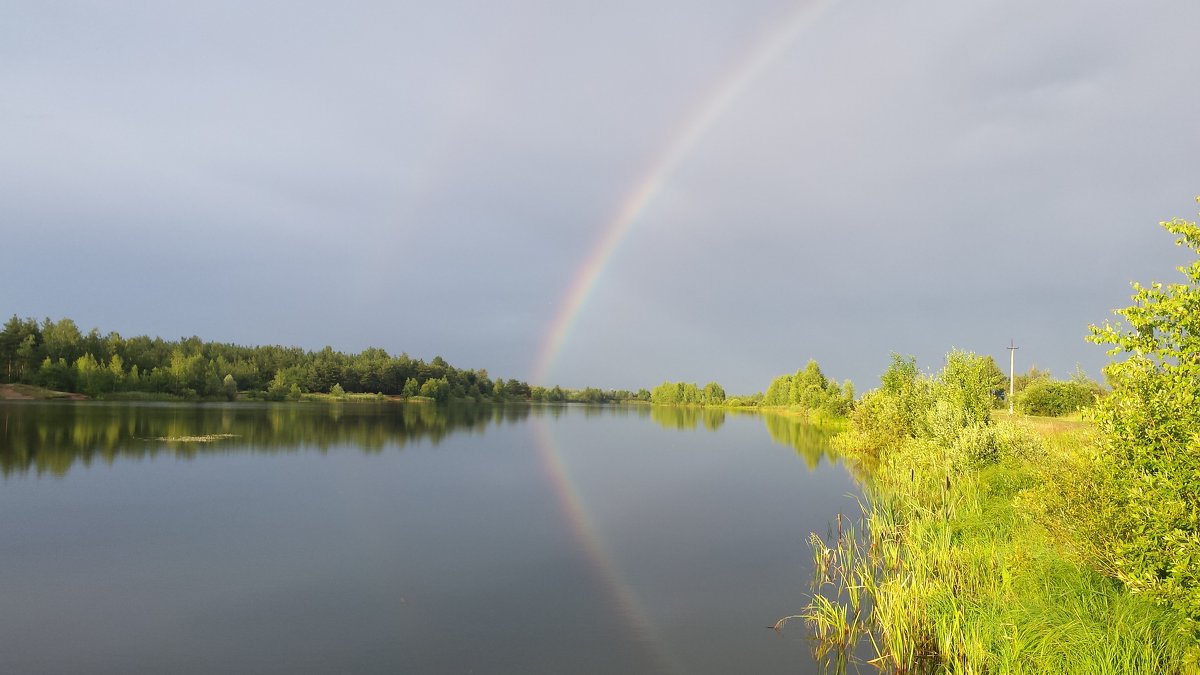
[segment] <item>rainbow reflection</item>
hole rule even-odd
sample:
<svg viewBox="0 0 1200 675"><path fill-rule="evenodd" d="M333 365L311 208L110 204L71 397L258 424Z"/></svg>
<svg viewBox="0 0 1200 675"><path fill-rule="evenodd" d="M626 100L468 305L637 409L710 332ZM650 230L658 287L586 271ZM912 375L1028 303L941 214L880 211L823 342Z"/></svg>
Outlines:
<svg viewBox="0 0 1200 675"><path fill-rule="evenodd" d="M602 582L620 614L629 620L636 641L645 647L655 661L654 672L669 673L682 673L686 672L669 650L649 615L604 544L587 512L585 505L544 418L536 415L532 423L539 460L553 489L561 510L595 574Z"/></svg>

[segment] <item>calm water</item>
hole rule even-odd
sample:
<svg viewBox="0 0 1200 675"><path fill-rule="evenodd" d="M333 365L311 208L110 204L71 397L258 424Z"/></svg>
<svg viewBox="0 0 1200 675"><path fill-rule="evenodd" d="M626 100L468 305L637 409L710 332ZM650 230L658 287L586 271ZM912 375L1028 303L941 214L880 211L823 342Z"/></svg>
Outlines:
<svg viewBox="0 0 1200 675"><path fill-rule="evenodd" d="M37 673L817 673L801 623L792 623L782 636L766 627L803 606L811 573L808 533L826 532L837 511L856 512L856 487L844 468L827 458L828 434L783 418L655 408L434 407L398 404L206 404L0 403L0 672ZM206 442L171 438L231 434Z"/></svg>

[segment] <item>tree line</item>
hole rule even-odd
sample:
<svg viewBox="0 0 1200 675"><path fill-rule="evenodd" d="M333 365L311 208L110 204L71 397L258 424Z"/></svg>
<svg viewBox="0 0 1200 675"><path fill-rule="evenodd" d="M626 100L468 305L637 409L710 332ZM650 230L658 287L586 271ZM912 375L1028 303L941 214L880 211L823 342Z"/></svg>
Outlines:
<svg viewBox="0 0 1200 675"><path fill-rule="evenodd" d="M380 348L369 348L357 354L347 354L328 347L318 351L279 346L250 346L204 341L196 336L172 340L146 336L124 337L114 331L103 335L95 328L84 334L71 318L38 321L13 315L0 331L0 382L32 384L54 390L82 393L91 396L117 396L129 392L145 392L189 399L235 397L240 390L250 397L274 400L297 399L304 393L373 393L409 397L422 396L442 402L452 398L483 400L530 400L535 390L522 380L491 377L485 369L457 369L438 355L428 362L405 354L392 355ZM556 388L553 395L569 401L573 393ZM538 389L545 401L553 390Z"/></svg>
<svg viewBox="0 0 1200 675"><path fill-rule="evenodd" d="M847 415L853 407L855 395L852 383L847 379L840 385L826 377L815 360L810 359L803 369L797 370L795 374L784 374L771 381L760 405L797 407L809 411L821 411L832 415L841 416Z"/></svg>

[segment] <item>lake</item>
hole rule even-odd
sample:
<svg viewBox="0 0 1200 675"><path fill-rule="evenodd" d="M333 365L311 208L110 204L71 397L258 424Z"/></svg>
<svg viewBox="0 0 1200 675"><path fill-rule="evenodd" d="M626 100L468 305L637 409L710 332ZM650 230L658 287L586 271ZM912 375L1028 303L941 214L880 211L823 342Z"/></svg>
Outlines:
<svg viewBox="0 0 1200 675"><path fill-rule="evenodd" d="M0 673L819 673L800 621L777 633L768 627L805 605L812 572L808 535L828 532L837 512L856 514L858 486L829 452L830 432L783 417L659 407L435 406L397 403L192 404L0 402Z"/></svg>

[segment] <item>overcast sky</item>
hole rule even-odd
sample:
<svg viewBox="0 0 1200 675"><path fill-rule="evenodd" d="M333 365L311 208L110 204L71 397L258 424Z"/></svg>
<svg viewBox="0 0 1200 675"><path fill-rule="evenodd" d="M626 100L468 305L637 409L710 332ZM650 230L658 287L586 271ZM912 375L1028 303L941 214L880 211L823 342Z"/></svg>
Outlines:
<svg viewBox="0 0 1200 675"><path fill-rule="evenodd" d="M358 351L371 346L528 380L569 286L600 241L606 226L674 136L781 24L811 3L759 0L720 3L473 0L426 2L15 2L0 7L0 314L74 319L87 330ZM763 391L771 378L817 358L827 374L870 389L896 350L933 369L952 346L993 355L1007 368L1009 339L1016 339L1018 371L1035 363L1065 377L1079 363L1096 377L1107 356L1083 340L1087 326L1128 303L1129 281L1174 280L1185 257L1157 221L1196 216L1200 158L1200 2L999 1L881 2L842 0L815 8L784 49L753 76L664 179L604 268L546 378L565 387L648 388L664 380L719 381L731 392Z"/></svg>

